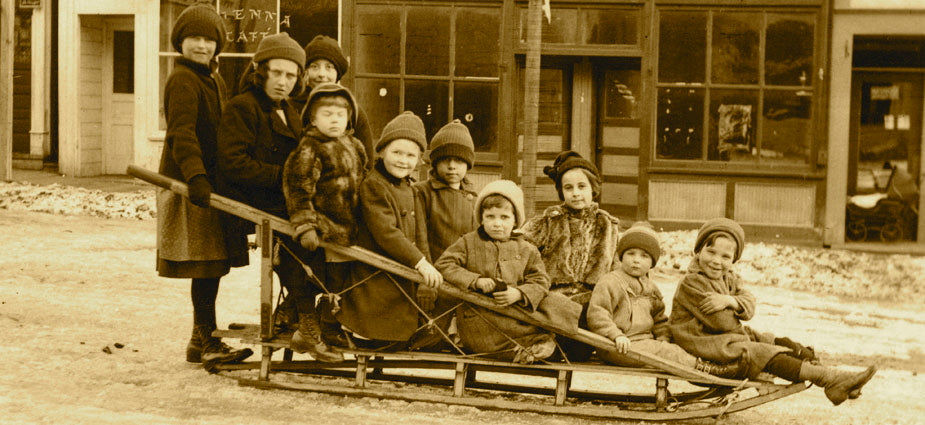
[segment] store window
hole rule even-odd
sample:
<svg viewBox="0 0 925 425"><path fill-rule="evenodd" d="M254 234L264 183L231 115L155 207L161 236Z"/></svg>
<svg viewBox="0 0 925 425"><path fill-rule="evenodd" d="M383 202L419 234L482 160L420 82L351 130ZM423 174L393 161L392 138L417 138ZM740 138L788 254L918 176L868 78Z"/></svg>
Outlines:
<svg viewBox="0 0 925 425"><path fill-rule="evenodd" d="M550 14L550 19L542 18L542 42L552 44L597 45L636 45L639 41L639 24L642 9L637 8L616 8L609 6L605 9L598 6L580 6L558 7L553 4ZM527 29L528 8L522 6L519 10L518 29L519 39L522 44L526 43Z"/></svg>
<svg viewBox="0 0 925 425"><path fill-rule="evenodd" d="M375 136L388 121L403 110L411 110L423 118L429 139L451 119L460 119L471 131L477 152L498 152L498 112L499 108L501 7L397 5L358 4L356 10L355 36L357 48L355 87L359 101L366 109Z"/></svg>
<svg viewBox="0 0 925 425"><path fill-rule="evenodd" d="M812 78L816 54L815 47L816 14L753 10L745 11L673 10L659 12L659 32L656 133L656 158L670 160L697 160L769 165L808 166L813 158L812 100L816 92Z"/></svg>

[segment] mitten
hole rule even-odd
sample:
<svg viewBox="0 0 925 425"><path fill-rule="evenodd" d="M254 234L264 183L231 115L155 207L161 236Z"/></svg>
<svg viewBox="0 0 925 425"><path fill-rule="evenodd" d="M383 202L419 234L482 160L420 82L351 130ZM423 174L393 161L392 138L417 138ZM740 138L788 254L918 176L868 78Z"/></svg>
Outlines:
<svg viewBox="0 0 925 425"><path fill-rule="evenodd" d="M191 178L188 184L188 191L190 202L197 206L204 208L208 208L209 206L210 196L212 191L212 187L205 175L200 174Z"/></svg>
<svg viewBox="0 0 925 425"><path fill-rule="evenodd" d="M312 229L300 235L299 239L300 245L308 250L313 251L320 245L320 241L316 229Z"/></svg>

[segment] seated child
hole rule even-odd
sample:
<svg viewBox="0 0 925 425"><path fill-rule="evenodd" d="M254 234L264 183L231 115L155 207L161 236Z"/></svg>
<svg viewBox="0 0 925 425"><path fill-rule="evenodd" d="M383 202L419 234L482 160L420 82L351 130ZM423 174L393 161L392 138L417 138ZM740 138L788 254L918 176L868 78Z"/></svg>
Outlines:
<svg viewBox="0 0 925 425"><path fill-rule="evenodd" d="M476 214L482 225L476 230L468 233L451 245L435 263L449 284L491 295L499 306L517 305L534 312L547 294L548 280L540 255L535 246L513 233L514 228L523 223L523 193L513 181L497 180L486 185L478 194ZM457 314L458 333L465 348L475 353L487 354L495 358L527 364L550 357L555 349L554 335L543 329L475 305L465 304ZM577 322L577 308L573 322Z"/></svg>
<svg viewBox="0 0 925 425"><path fill-rule="evenodd" d="M442 275L430 264L424 213L412 187L413 180L411 176L427 146L425 130L422 120L411 112L406 111L392 119L383 129L376 147L378 158L359 188L358 245L420 271L428 287L434 288L443 281ZM407 297L416 297L417 286L410 281L382 272L375 268L357 262L351 270L353 288L345 293L336 316L341 323L359 336L373 340L399 342L408 341L418 327L418 309Z"/></svg>
<svg viewBox="0 0 925 425"><path fill-rule="evenodd" d="M723 363L745 358L749 364L748 377L754 377L762 371L795 382L809 381L825 389L825 395L836 406L850 398L858 398L862 387L875 375L876 367L872 366L863 371L853 373L815 364L813 350L795 351L780 339L775 340L774 335L757 332L741 323L754 317L755 309L755 297L745 289L733 269L733 263L741 257L745 241L745 232L735 221L725 218L708 220L699 230L694 247L694 257L675 294L669 325L675 342L693 355L712 361Z"/></svg>
<svg viewBox="0 0 925 425"><path fill-rule="evenodd" d="M589 330L615 341L616 349L611 351L597 350L598 356L607 363L623 366L638 367L645 365L624 355L628 349L639 352L649 353L685 366L726 378L741 378L747 370L747 363L741 361L727 365L719 365L698 359L685 351L681 347L670 342L670 333L662 295L657 286L648 277L649 270L657 262L661 252L657 233L647 222L637 222L621 236L617 250L621 268L604 275L593 289L587 312Z"/></svg>
<svg viewBox="0 0 925 425"><path fill-rule="evenodd" d="M307 252L299 258L308 258L314 273L324 280L329 291L336 291L351 263L345 259L322 252L313 254L321 242L334 243L348 246L356 243L357 190L365 169L366 153L362 143L351 135L356 116L356 102L348 89L333 83L325 83L314 88L308 96L306 110L310 118L311 128L304 133L297 148L290 154L283 168L283 189L291 222L294 228L293 240L298 242ZM291 348L298 352L310 352L314 358L343 360L340 354L330 352L324 339L335 339L334 335L323 338L323 329L335 328L327 334L336 335L339 327L335 322L327 327L320 327L319 315L315 308L315 296L322 291L306 281L302 288L287 288L297 311L299 324L291 339ZM298 252L300 247L291 247L294 251Z"/></svg>

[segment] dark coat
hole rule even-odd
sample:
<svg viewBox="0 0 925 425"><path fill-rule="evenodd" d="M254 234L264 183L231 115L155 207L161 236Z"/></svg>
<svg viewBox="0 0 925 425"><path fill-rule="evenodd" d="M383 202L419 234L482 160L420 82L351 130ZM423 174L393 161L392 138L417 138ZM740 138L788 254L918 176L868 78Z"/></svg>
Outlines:
<svg viewBox="0 0 925 425"><path fill-rule="evenodd" d="M452 244L462 236L478 228L478 220L475 210L475 201L478 194L472 190L472 185L468 180L464 179L460 189L455 189L442 182L432 175L430 179L414 185L425 211L430 257L435 260Z"/></svg>
<svg viewBox="0 0 925 425"><path fill-rule="evenodd" d="M420 260L428 257L426 231L423 212L412 187L413 179L409 178L397 179L389 174L379 160L360 185L359 198L358 245L391 258L408 267L414 267ZM352 269L353 282L367 280L344 295L337 318L340 322L355 332L367 338L392 341L407 341L418 327L418 311L406 296L415 297L416 285L406 280L383 273L378 273L378 269L360 264Z"/></svg>
<svg viewBox="0 0 925 425"><path fill-rule="evenodd" d="M298 146L290 155L284 166L283 189L291 222L295 229L294 239L299 240L300 235L315 229L322 241L348 245L354 244L356 240L356 221L359 184L365 173L366 157L364 148L359 140L348 135L337 139L330 138L313 129L306 132Z"/></svg>
<svg viewBox="0 0 925 425"><path fill-rule="evenodd" d="M215 187L217 170L217 129L225 100L226 88L221 76L209 66L180 57L166 84L164 94L164 109L167 122L167 129L159 169L160 174L185 182L201 174ZM237 255L230 259L224 245L224 239L218 211L194 206L182 196L166 191L158 194L158 251L157 268L161 276L190 278L223 276L231 266L247 265L247 255Z"/></svg>

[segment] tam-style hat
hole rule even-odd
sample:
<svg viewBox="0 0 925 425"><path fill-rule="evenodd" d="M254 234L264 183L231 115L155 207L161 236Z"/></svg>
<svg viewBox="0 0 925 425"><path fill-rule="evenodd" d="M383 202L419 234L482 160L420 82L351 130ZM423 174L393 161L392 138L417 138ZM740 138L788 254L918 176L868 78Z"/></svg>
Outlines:
<svg viewBox="0 0 925 425"><path fill-rule="evenodd" d="M457 119L455 119L441 128L434 136L431 141L431 147L430 158L432 163L436 164L440 159L448 157L458 157L467 163L469 168L473 166L475 157L474 146L472 138L468 128Z"/></svg>
<svg viewBox="0 0 925 425"><path fill-rule="evenodd" d="M525 223L524 196L520 187L513 181L501 179L493 181L485 185L479 193L475 203L476 207L475 215L480 215L481 204L488 195L496 194L502 196L510 201L513 205L516 222L514 228L518 228ZM481 221L481 217L479 216L477 220Z"/></svg>
<svg viewBox="0 0 925 425"><path fill-rule="evenodd" d="M215 55L219 54L223 47L225 35L225 31L222 18L219 16L214 7L203 4L193 4L182 11L178 17L171 31L170 39L172 44L176 51L182 54L182 43L185 38L195 36L201 36L216 41L216 46Z"/></svg>
<svg viewBox="0 0 925 425"><path fill-rule="evenodd" d="M380 152L393 140L401 138L410 140L418 144L423 153L427 148L426 134L423 122L420 117L409 111L405 111L394 118L383 128L382 133L375 147L376 152Z"/></svg>
<svg viewBox="0 0 925 425"><path fill-rule="evenodd" d="M600 180L600 173L594 165L575 151L568 150L559 153L555 159L554 164L543 168L544 173L555 182L555 186L559 195L560 199L563 199L562 189L561 185L562 177L566 172L574 168L582 168L588 170Z"/></svg>
<svg viewBox="0 0 925 425"><path fill-rule="evenodd" d="M334 66L337 72L337 80L339 81L347 71L349 66L347 59L344 55L336 39L323 35L318 35L311 40L304 48L306 58L305 65L306 68L314 61L318 59L325 59L331 62Z"/></svg>
<svg viewBox="0 0 925 425"><path fill-rule="evenodd" d="M263 38L259 43L253 58L253 63L257 64L272 59L286 59L295 62L301 71L304 67L305 59L305 53L301 46L285 32L281 32Z"/></svg>
<svg viewBox="0 0 925 425"><path fill-rule="evenodd" d="M661 253L658 235L652 225L647 222L636 222L625 232L620 237L617 248L618 258L622 260L623 253L631 248L638 248L648 253L652 260L652 265L656 265Z"/></svg>
<svg viewBox="0 0 925 425"><path fill-rule="evenodd" d="M698 233L695 244L694 253L700 253L707 238L712 234L719 232L725 233L734 240L737 246L735 256L732 262L736 262L741 256L744 249L745 237L744 229L737 223L733 220L723 217L709 220L702 225Z"/></svg>

